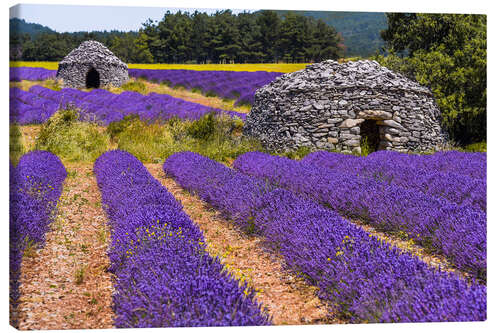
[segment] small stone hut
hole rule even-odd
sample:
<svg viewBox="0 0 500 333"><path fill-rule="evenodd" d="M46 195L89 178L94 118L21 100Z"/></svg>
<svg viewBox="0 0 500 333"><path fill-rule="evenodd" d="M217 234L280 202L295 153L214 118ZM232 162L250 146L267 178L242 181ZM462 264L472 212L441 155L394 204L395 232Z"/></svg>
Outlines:
<svg viewBox="0 0 500 333"><path fill-rule="evenodd" d="M101 43L96 41L85 41L67 55L59 64L56 79L62 79L64 87L79 88L99 88L107 85L120 86L129 80L127 65L123 62Z"/></svg>
<svg viewBox="0 0 500 333"><path fill-rule="evenodd" d="M440 112L429 89L372 61L366 60L340 64L332 59L323 62L309 65L303 70L282 75L269 84L256 91L254 103L244 125L244 134L258 138L266 148L276 151L287 151L303 146L313 149L328 149L346 152L361 152L361 143L366 144L375 150L387 149L404 152L411 151L423 151L439 148L445 141L445 136L440 126Z"/></svg>

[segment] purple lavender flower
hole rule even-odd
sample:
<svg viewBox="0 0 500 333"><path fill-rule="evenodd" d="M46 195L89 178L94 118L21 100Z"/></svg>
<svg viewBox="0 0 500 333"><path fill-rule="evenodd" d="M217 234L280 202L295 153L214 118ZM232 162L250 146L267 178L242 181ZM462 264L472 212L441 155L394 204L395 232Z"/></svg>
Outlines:
<svg viewBox="0 0 500 333"><path fill-rule="evenodd" d="M53 211L62 191L62 184L66 176L66 170L58 157L48 151L33 151L22 156L16 168L10 164L10 201L9 205L10 211L9 225L10 249L9 259L10 263L10 301L15 307L19 296L19 281L21 262L25 247L29 244L43 246L50 222L53 220Z"/></svg>
<svg viewBox="0 0 500 333"><path fill-rule="evenodd" d="M254 299L255 291L244 283L241 285L227 273L218 258L211 257L207 252L203 234L183 211L179 203L147 170L132 154L123 151L115 150L102 155L95 161L94 170L102 196L103 206L107 212L112 233L112 242L109 252L111 270L116 276L114 300L115 322L116 327L228 326L259 325L270 325L269 317L261 312L260 306Z"/></svg>
<svg viewBox="0 0 500 333"><path fill-rule="evenodd" d="M372 179L389 184L397 185L451 201L459 204L486 211L486 154L479 153L444 152L431 155L411 155L389 151L380 151L370 154L366 157L361 157L320 151L311 153L302 159L303 163L323 168L327 168L336 173L342 173Z"/></svg>
<svg viewBox="0 0 500 333"><path fill-rule="evenodd" d="M43 81L49 79L55 79L57 70L49 70L44 68L32 67L10 67L10 81L19 81L23 80L38 81Z"/></svg>
<svg viewBox="0 0 500 333"><path fill-rule="evenodd" d="M196 120L209 113L225 114L230 116L245 119L246 115L238 112L218 109L172 97L168 95L152 93L148 95L142 95L136 92L126 91L120 94L114 94L104 89L95 89L89 92L85 92L75 89L67 88L57 91L39 86L32 86L27 92L17 88L10 89L10 106L11 121L22 125L36 123L43 123L59 109L73 107L80 110L80 121L95 121L107 125L114 121L118 121L131 114L136 114L143 120L153 121L158 119L167 120L173 117L188 120Z"/></svg>
<svg viewBox="0 0 500 333"><path fill-rule="evenodd" d="M204 94L213 95L228 99L237 99L236 105L253 103L255 91L259 88L271 82L283 73L277 72L255 71L257 72L235 71L207 71L185 70L166 70L144 69L129 69L129 73L130 77L143 78L150 81L159 83L164 82L172 86L181 86L190 89L200 89Z"/></svg>
<svg viewBox="0 0 500 333"><path fill-rule="evenodd" d="M456 275L431 268L418 259L393 248L367 233L359 227L342 218L335 212L305 197L300 196L283 189L276 189L267 182L238 172L198 154L190 152L172 154L164 163L164 170L167 175L173 177L182 187L195 193L233 220L242 228L261 234L270 247L280 252L286 262L286 267L319 288L319 296L329 303L334 313L339 313L352 322L409 322L432 321L473 321L486 319L486 287L473 281L469 283ZM272 164L266 171L276 167ZM275 174L284 171L275 169Z"/></svg>
<svg viewBox="0 0 500 333"><path fill-rule="evenodd" d="M275 185L283 187L295 193L301 194L331 208L344 216L359 218L384 231L405 233L431 251L436 251L443 254L458 268L465 271L482 280L486 280L486 213L482 210L466 204L460 205L443 198L439 195L433 196L414 189L386 182L382 182L372 176L360 177L355 173L345 173L338 171L342 165L349 165L356 168L361 158L341 157L341 162L335 162L335 169L327 169L315 166L305 160L301 162L257 152L251 152L239 156L233 165L239 171L266 180ZM434 158L432 164L439 164Z"/></svg>

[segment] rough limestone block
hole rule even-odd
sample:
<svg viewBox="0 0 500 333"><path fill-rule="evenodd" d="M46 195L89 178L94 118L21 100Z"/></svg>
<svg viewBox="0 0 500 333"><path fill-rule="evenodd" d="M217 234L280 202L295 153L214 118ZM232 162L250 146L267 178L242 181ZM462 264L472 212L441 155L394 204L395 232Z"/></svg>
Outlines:
<svg viewBox="0 0 500 333"><path fill-rule="evenodd" d="M392 118L392 114L389 112L377 110L363 110L365 111L360 111L358 114L358 118L383 120Z"/></svg>
<svg viewBox="0 0 500 333"><path fill-rule="evenodd" d="M382 121L377 121L377 124L381 125L385 125L388 126L402 130L405 130L405 128L399 123L393 120L384 120Z"/></svg>
<svg viewBox="0 0 500 333"><path fill-rule="evenodd" d="M339 128L349 128L354 127L364 122L364 119L345 119L339 126Z"/></svg>
<svg viewBox="0 0 500 333"><path fill-rule="evenodd" d="M347 140L343 142L344 145L352 147L355 147L360 145L360 141L355 139L349 139L351 140Z"/></svg>
<svg viewBox="0 0 500 333"><path fill-rule="evenodd" d="M352 150L353 153L360 155L362 151L361 152L361 147L357 146L358 147L354 147Z"/></svg>

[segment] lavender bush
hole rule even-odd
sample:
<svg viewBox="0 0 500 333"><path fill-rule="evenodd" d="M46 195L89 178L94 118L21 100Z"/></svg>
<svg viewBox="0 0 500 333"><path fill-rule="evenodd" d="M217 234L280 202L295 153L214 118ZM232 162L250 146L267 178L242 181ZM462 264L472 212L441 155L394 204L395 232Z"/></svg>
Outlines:
<svg viewBox="0 0 500 333"><path fill-rule="evenodd" d="M210 112L226 114L232 117L238 117L245 119L246 115L233 111L227 111L210 107L161 94L151 93L145 96L135 92L126 91L120 94L114 94L104 89L96 89L86 92L71 88L67 88L57 91L39 86L32 86L27 92L17 88L10 88L10 107L11 121L22 125L36 123L43 123L60 108L74 107L79 109L81 114L80 118L84 121L96 121L106 125L114 121L118 121L131 114L138 114L142 120L167 120L173 117L189 120L195 120Z"/></svg>
<svg viewBox="0 0 500 333"><path fill-rule="evenodd" d="M11 304L15 305L19 296L19 280L22 257L26 246L42 246L45 241L45 235L53 218L53 211L62 191L62 185L66 176L66 170L58 157L49 152L43 151L33 151L22 156L17 166L10 165L10 200L9 204L10 214L9 220L10 252L9 258L10 266L10 294Z"/></svg>
<svg viewBox="0 0 500 333"><path fill-rule="evenodd" d="M10 109L10 122L22 125L29 124L40 124L44 122L48 119L59 109L59 105L56 101L50 100L46 98L18 88L10 88L10 101L9 105Z"/></svg>
<svg viewBox="0 0 500 333"><path fill-rule="evenodd" d="M415 240L428 249L442 253L458 268L479 279L486 280L486 212L466 205L458 205L449 201L397 185L380 182L376 180L316 167L307 163L257 152L251 152L239 156L233 165L235 169L250 175L267 180L273 184L304 195L326 205L344 216L359 218L384 231L402 233Z"/></svg>
<svg viewBox="0 0 500 333"><path fill-rule="evenodd" d="M254 301L254 291L245 284L241 285L226 272L218 259L210 256L206 251L206 245L201 231L182 210L182 206L175 199L147 170L132 154L123 151L115 150L102 155L95 161L94 170L102 196L103 206L107 212L112 233L112 242L109 252L112 272L116 275L115 292L113 299L116 327L139 327L269 325L270 321L266 314L261 313L259 304Z"/></svg>
<svg viewBox="0 0 500 333"><path fill-rule="evenodd" d="M388 322L469 321L486 319L486 287L473 281L469 284L456 275L432 269L416 258L392 248L341 217L333 211L283 189L273 189L263 181L240 173L195 153L185 152L172 155L164 162L164 172L173 177L182 187L195 193L246 229L250 228L264 237L270 246L281 253L289 269L302 276L319 288L319 296L330 304L333 312L338 312L352 322Z"/></svg>
<svg viewBox="0 0 500 333"><path fill-rule="evenodd" d="M456 203L466 205L486 211L486 163L485 154L451 152L447 152L431 155L411 155L390 151L380 151L370 154L366 157L359 157L323 151L311 153L302 159L302 163L313 165L319 168L327 168L334 172L374 179L384 183L398 185L408 189L413 189L436 197L440 197ZM484 174L484 178L479 177Z"/></svg>
<svg viewBox="0 0 500 333"><path fill-rule="evenodd" d="M236 99L235 105L246 104L253 104L254 94L257 89L269 83L284 73L274 72L258 71L254 72L236 71L207 71L185 70L166 70L144 69L129 69L129 73L130 77L141 78L155 82L165 82L172 86L182 86L188 89L198 89L207 94L211 94L228 99Z"/></svg>

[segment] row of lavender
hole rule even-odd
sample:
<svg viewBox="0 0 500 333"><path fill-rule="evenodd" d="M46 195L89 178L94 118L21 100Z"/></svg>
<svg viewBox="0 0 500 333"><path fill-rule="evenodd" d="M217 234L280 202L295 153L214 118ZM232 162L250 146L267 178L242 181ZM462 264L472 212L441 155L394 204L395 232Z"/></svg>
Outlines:
<svg viewBox="0 0 500 333"><path fill-rule="evenodd" d="M16 81L18 82L23 80L38 81L43 81L49 79L55 79L57 71L38 67L10 67L9 71L10 77L10 81Z"/></svg>
<svg viewBox="0 0 500 333"><path fill-rule="evenodd" d="M188 89L198 89L207 94L213 94L220 97L228 99L236 99L235 105L248 104L253 104L255 91L259 88L271 82L284 73L278 72L274 72L258 71L254 72L236 71L206 71L184 70L165 70L143 69L129 69L129 76L137 78L143 78L150 81L157 82L165 82L172 86L182 86Z"/></svg>
<svg viewBox="0 0 500 333"><path fill-rule="evenodd" d="M459 205L438 196L432 196L413 189L386 182L381 182L374 178L358 177L354 174L318 167L311 163L303 162L257 152L240 155L234 163L234 168L246 174L260 178L312 199L331 208L342 215L360 219L384 231L399 233L403 232L429 250L443 254L458 268L481 280L486 280L486 212L468 205Z"/></svg>
<svg viewBox="0 0 500 333"><path fill-rule="evenodd" d="M176 200L147 170L133 155L123 151L115 150L104 154L95 161L94 170L102 196L103 206L107 212L112 233L112 242L109 252L111 271L116 275L115 292L113 299L116 327L226 326L231 325L266 325L270 323L267 315L261 313L260 305L254 301L254 291L245 285L240 286L224 269L218 258L211 257L207 252L202 232L183 211L181 206Z"/></svg>
<svg viewBox="0 0 500 333"><path fill-rule="evenodd" d="M354 166L352 173L356 173L361 170L365 172L365 167L358 168L352 163L345 162L367 163L369 160L377 170L384 174L389 172L387 165L402 169L409 168L413 171L418 172L429 171L441 173L450 173L468 177L479 180L486 180L487 154L482 152L472 153L468 153L456 151L443 151L428 155L408 154L400 153L392 151L379 151L372 153L365 157L360 157L353 155L349 155L338 153L332 153L324 151L319 151L310 154L304 157L303 161L332 169L342 170L342 172L350 172ZM388 181L392 177L392 173L388 176L384 176ZM383 166L376 165L375 163L383 164ZM396 178L401 178L396 174L394 174Z"/></svg>
<svg viewBox="0 0 500 333"><path fill-rule="evenodd" d="M273 189L268 183L241 173L195 153L185 152L172 155L165 161L164 170L167 176L172 176L184 188L194 192L243 228L252 230L263 236L270 247L280 252L289 269L305 277L312 284L319 288L320 297L330 304L334 313L339 313L352 322L397 322L486 320L486 287L473 281L469 284L456 275L432 269L416 258L390 247L343 218L333 211L314 202L283 189Z"/></svg>
<svg viewBox="0 0 500 333"><path fill-rule="evenodd" d="M10 164L10 217L9 221L10 249L9 259L10 266L10 294L11 304L15 306L19 297L19 280L22 257L26 246L43 245L48 227L53 217L53 211L62 191L62 184L66 176L66 171L59 158L50 152L42 151L33 151L22 156L16 168Z"/></svg>
<svg viewBox="0 0 500 333"><path fill-rule="evenodd" d="M330 170L334 172L376 180L381 182L419 191L435 197L440 197L455 203L486 211L486 153L465 153L456 151L440 152L430 155L412 155L389 151L378 151L365 157L320 151L311 153L302 159L303 163Z"/></svg>
<svg viewBox="0 0 500 333"><path fill-rule="evenodd" d="M133 114L139 115L142 120L165 120L175 117L182 119L195 120L210 112L214 112L244 119L246 115L238 112L221 110L190 102L167 95L152 93L145 95L134 92L127 91L120 94L114 94L106 90L98 89L86 92L70 88L65 88L59 91L52 90L41 86L32 86L27 92L18 88L10 88L10 111L11 121L22 125L44 122L58 110L62 108L75 107L79 109L81 120L101 122L105 125L123 119L126 115Z"/></svg>

